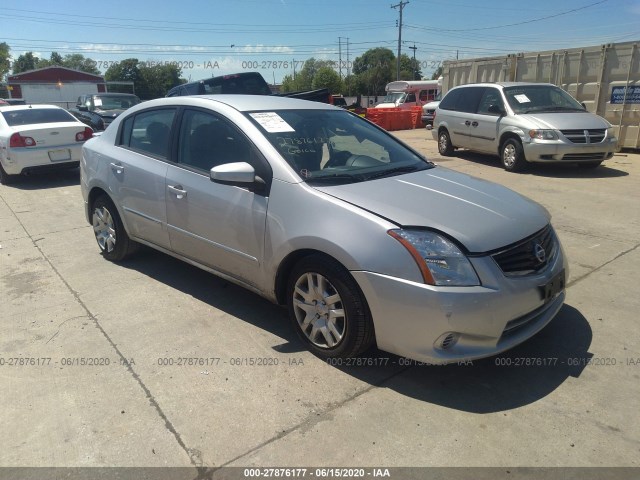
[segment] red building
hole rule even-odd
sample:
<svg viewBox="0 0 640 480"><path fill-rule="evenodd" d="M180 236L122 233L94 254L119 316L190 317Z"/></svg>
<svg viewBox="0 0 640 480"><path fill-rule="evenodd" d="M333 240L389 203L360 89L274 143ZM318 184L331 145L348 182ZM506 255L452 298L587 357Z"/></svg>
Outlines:
<svg viewBox="0 0 640 480"><path fill-rule="evenodd" d="M64 107L74 104L80 95L92 93L106 92L106 83L102 76L58 66L52 66L8 76L7 85L11 98L22 98L28 103L39 103L58 104Z"/></svg>

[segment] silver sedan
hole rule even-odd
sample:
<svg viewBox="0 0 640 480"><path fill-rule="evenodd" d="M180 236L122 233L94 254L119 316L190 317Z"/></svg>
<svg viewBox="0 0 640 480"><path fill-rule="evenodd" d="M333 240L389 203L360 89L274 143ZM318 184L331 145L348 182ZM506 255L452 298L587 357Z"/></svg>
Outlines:
<svg viewBox="0 0 640 480"><path fill-rule="evenodd" d="M294 328L312 352L323 358L357 356L372 346L422 362L445 363L494 355L526 340L550 322L563 305L567 262L546 210L536 203L504 187L436 166L383 130L353 114L330 105L269 96L216 95L158 99L137 105L115 120L102 135L85 143L81 165L81 183L87 216L104 258L120 263L142 243L243 286L279 304L286 305Z"/></svg>

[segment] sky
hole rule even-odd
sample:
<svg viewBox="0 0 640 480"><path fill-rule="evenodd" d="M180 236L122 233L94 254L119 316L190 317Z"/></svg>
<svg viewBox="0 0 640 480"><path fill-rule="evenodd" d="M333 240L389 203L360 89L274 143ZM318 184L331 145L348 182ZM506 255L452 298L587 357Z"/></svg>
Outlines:
<svg viewBox="0 0 640 480"><path fill-rule="evenodd" d="M176 62L182 69L182 76L189 80L245 71L260 71L268 82L280 82L284 76L300 70L308 58L331 60L344 77L356 58L370 48L386 47L397 53L399 8L391 8L401 0L200 0L161 1L155 0L112 0L98 4L81 4L76 1L22 0L16 3L0 0L3 18L0 39L10 45L13 59L29 50L47 59L53 50L61 54L80 53L96 61L102 73L113 63L126 58L136 58L151 65L158 62ZM402 52L417 58L424 76L429 77L444 59L475 58L531 51L562 49L640 40L640 0L538 0L531 2L516 0L411 0L403 7Z"/></svg>

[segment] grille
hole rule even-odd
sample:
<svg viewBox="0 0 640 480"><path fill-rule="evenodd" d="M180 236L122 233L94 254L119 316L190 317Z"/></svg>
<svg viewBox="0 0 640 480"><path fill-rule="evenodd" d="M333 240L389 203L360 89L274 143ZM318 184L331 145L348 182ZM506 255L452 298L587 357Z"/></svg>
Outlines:
<svg viewBox="0 0 640 480"><path fill-rule="evenodd" d="M557 243L554 233L550 225L547 227L512 247L508 249L493 255L493 258L501 269L506 275L524 275L534 273L544 269L556 253ZM540 252L540 246L544 251L544 256ZM538 257L542 257L542 261Z"/></svg>
<svg viewBox="0 0 640 480"><path fill-rule="evenodd" d="M591 129L589 130L561 130L561 132L567 139L573 143L578 144L586 144L601 143L605 139L606 133L606 129Z"/></svg>
<svg viewBox="0 0 640 480"><path fill-rule="evenodd" d="M587 153L567 154L563 156L563 160L604 160L607 153L601 152L597 152L595 153Z"/></svg>

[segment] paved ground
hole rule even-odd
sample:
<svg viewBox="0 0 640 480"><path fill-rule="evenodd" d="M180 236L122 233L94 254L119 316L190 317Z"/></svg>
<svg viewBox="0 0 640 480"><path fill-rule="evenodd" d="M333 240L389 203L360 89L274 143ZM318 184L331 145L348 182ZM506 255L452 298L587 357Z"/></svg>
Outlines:
<svg viewBox="0 0 640 480"><path fill-rule="evenodd" d="M77 171L27 179L12 187L0 186L0 426L0 466L239 466L258 465L297 466L639 466L640 330L638 326L640 266L640 155L621 153L595 171L585 172L572 167L541 167L522 175L505 173L493 158L460 152L456 158L438 158L435 141L423 130L396 133L443 166L502 183L541 202L553 214L555 226L567 250L571 268L567 302L557 318L535 338L501 358L504 364L524 357L555 359L555 365L543 367L499 366L494 358L466 366L426 367L404 365L401 359L378 352L371 357L387 365L374 367L339 367L328 365L306 352L285 320L285 311L250 293L164 255L147 250L122 267L102 260L90 229L84 219ZM269 365L249 366L242 363L251 358L265 359ZM81 365L86 357L101 365Z"/></svg>

